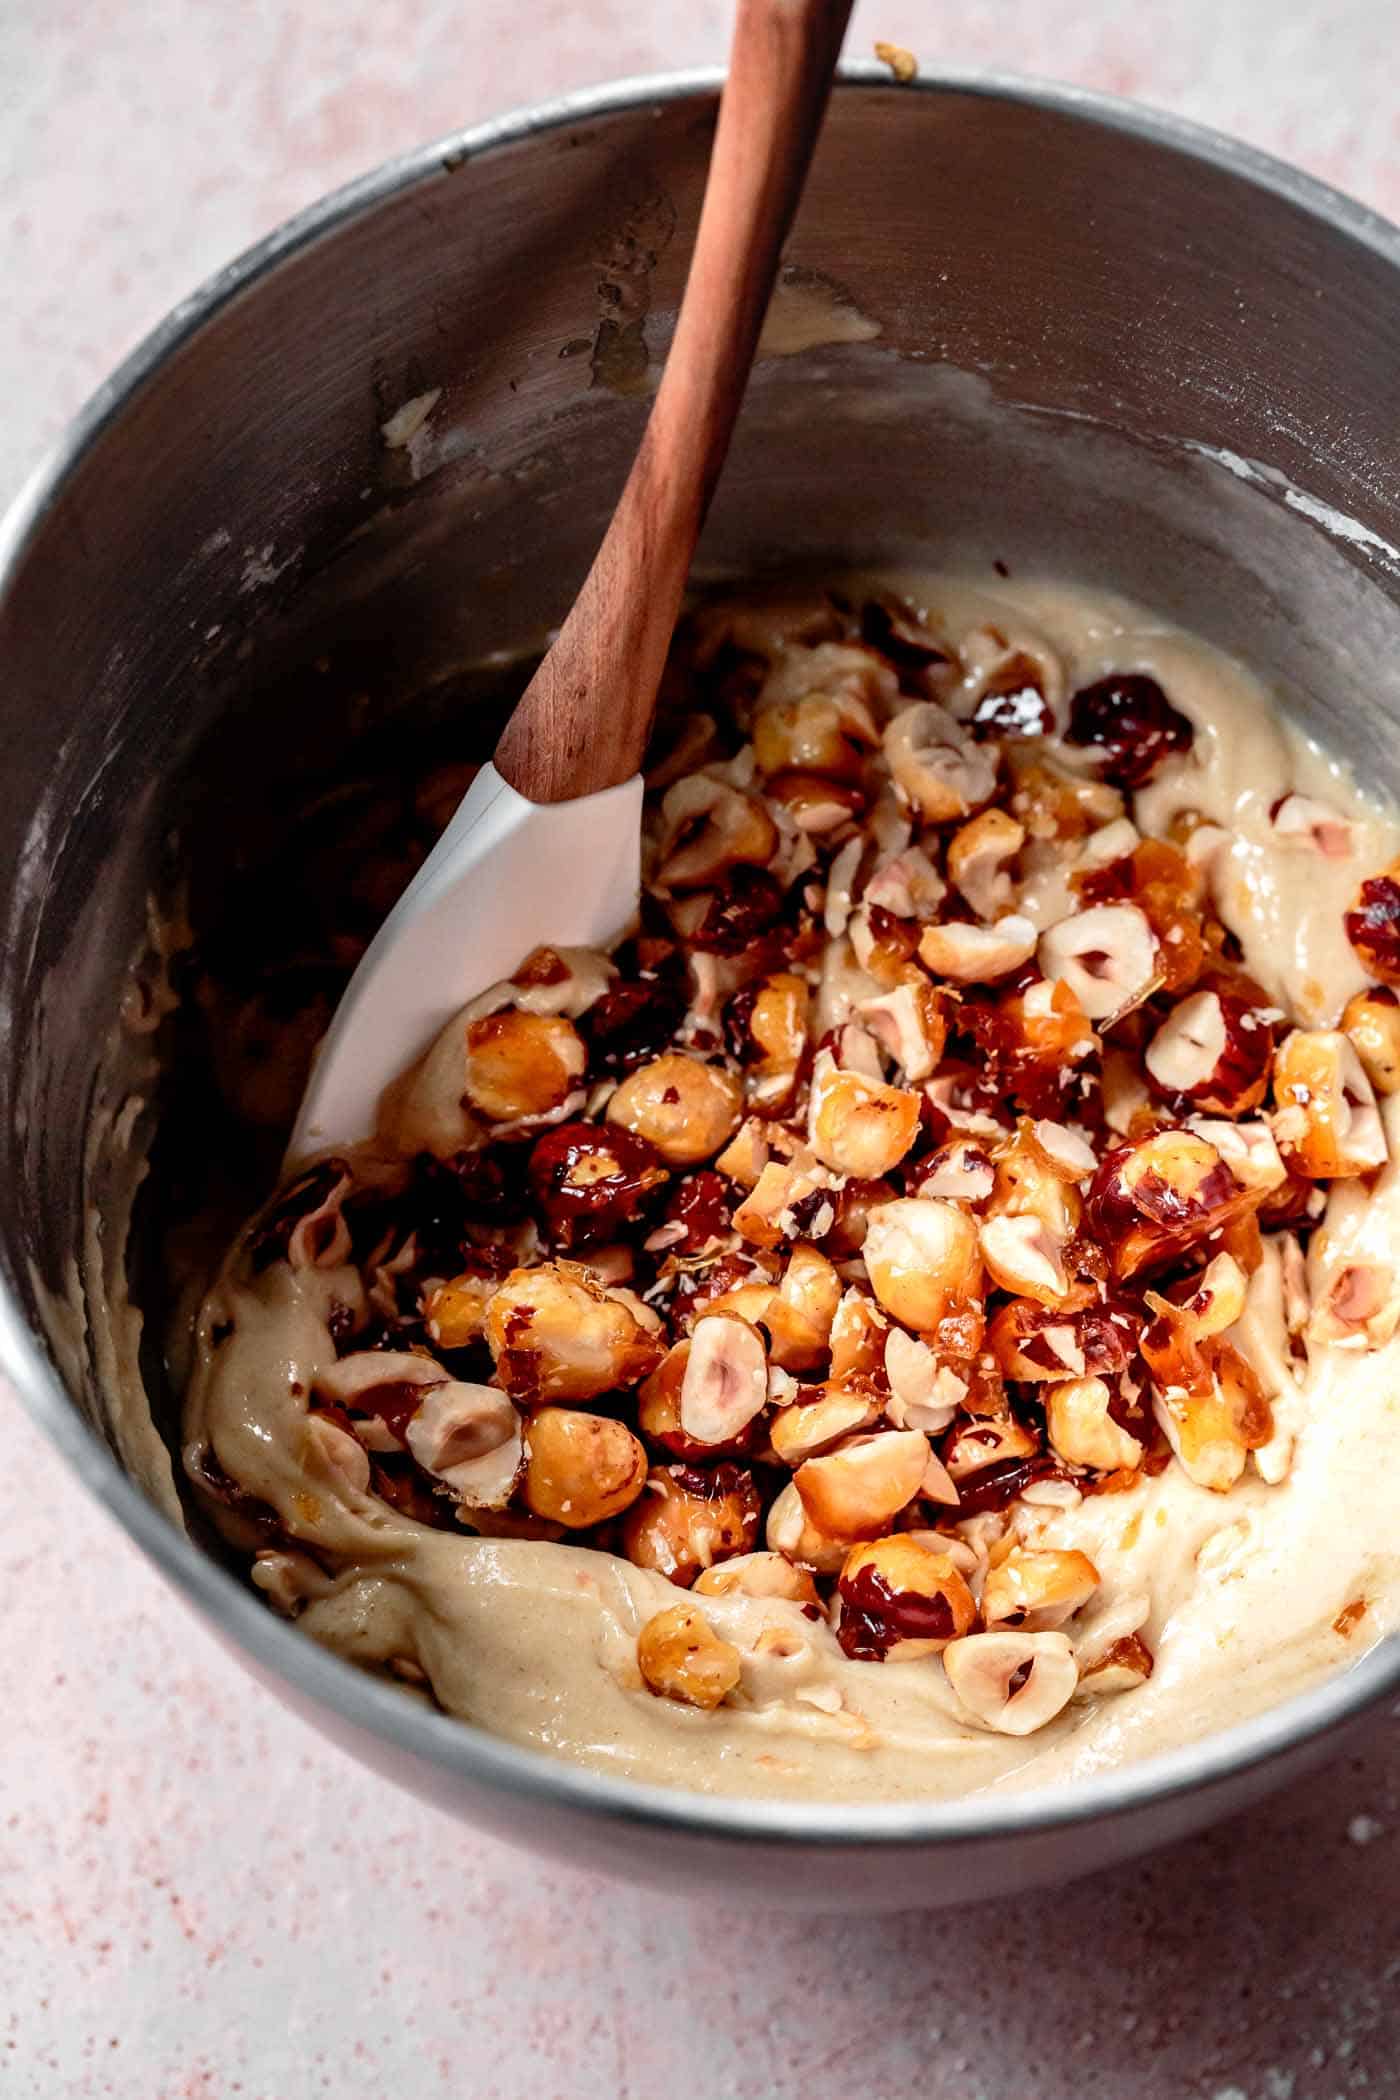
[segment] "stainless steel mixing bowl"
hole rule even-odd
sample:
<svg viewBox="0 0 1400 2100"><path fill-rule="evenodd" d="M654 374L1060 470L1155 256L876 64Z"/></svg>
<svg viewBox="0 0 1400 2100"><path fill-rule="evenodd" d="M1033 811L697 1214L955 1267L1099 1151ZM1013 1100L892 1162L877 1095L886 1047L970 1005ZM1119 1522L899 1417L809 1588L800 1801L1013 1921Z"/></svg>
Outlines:
<svg viewBox="0 0 1400 2100"><path fill-rule="evenodd" d="M13 508L0 545L0 706L8 774L0 827L6 930L0 969L0 1245L3 1367L68 1462L257 1677L322 1729L378 1768L503 1837L662 1884L811 1907L888 1908L1012 1890L1114 1861L1204 1824L1336 1751L1400 1675L1397 1645L1261 1717L1084 1787L938 1806L805 1807L683 1795L629 1785L513 1749L358 1674L277 1620L164 1511L156 1465L113 1417L111 1364L74 1293L124 1258L116 1200L96 1192L103 1232L84 1232L99 1059L194 780L234 855L273 787L313 786L334 753L461 663L536 633L565 609L620 486L678 301L714 117L716 82L687 77L627 84L475 130L388 167L300 217L184 304L110 381ZM1391 790L1400 785L1400 236L1354 204L1257 155L1152 113L1061 90L956 78L902 87L858 71L837 91L790 252L788 353L760 364L702 554L712 571L850 554L1045 566L1144 596L1258 665L1307 724ZM418 436L380 428L404 403L442 390ZM156 1418L169 1428L171 1402L150 1362Z"/></svg>

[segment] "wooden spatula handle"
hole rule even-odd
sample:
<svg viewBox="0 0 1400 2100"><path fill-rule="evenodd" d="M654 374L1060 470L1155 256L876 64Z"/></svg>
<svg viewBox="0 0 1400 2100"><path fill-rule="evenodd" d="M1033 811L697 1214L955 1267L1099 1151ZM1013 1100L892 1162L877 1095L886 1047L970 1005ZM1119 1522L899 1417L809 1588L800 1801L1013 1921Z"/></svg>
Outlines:
<svg viewBox="0 0 1400 2100"><path fill-rule="evenodd" d="M563 801L618 784L638 769L647 740L659 681L696 543L734 425L786 235L814 147L852 0L741 0L692 262L671 348L640 449L616 512L579 596L509 723L496 754L496 767L516 790L535 802Z"/></svg>

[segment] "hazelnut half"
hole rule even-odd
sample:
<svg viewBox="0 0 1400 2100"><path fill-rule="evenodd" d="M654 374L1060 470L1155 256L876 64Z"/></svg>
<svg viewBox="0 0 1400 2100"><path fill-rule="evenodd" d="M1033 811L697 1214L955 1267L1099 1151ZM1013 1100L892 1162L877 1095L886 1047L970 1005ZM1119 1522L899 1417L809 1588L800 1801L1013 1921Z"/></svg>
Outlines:
<svg viewBox="0 0 1400 2100"><path fill-rule="evenodd" d="M1062 1632L1014 1632L974 1633L951 1643L943 1652L944 1671L962 1706L977 1723L997 1732L1020 1737L1034 1733L1061 1712L1074 1694L1079 1676L1071 1644Z"/></svg>

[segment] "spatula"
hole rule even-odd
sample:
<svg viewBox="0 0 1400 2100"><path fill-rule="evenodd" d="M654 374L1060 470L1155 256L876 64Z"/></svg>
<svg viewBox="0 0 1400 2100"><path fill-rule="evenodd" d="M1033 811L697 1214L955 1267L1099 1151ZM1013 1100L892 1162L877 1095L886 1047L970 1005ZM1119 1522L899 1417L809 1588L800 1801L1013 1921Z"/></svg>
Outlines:
<svg viewBox="0 0 1400 2100"><path fill-rule="evenodd" d="M693 257L671 349L633 468L589 575L500 740L437 844L361 960L319 1051L288 1152L288 1164L371 1135L385 1084L416 1059L468 998L513 971L535 945L600 945L615 938L636 909L640 887L641 766L666 653L699 533L730 441L786 236L814 148L852 0L740 0Z"/></svg>

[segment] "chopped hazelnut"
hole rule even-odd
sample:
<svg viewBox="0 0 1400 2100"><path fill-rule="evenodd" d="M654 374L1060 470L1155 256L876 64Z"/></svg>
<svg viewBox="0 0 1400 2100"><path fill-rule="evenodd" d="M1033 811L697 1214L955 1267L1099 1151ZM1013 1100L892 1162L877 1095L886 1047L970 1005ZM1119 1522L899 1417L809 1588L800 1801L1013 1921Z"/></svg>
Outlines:
<svg viewBox="0 0 1400 2100"><path fill-rule="evenodd" d="M1365 1074L1378 1094L1387 1097L1400 1091L1400 1001L1393 990L1386 986L1370 988L1352 998L1342 1015L1342 1027L1357 1054Z"/></svg>
<svg viewBox="0 0 1400 2100"><path fill-rule="evenodd" d="M572 1023L561 1016L536 1015L511 1007L470 1022L466 1028L464 1090L474 1109L492 1122L511 1122L545 1115L564 1102L583 1074L587 1061L584 1045Z"/></svg>
<svg viewBox="0 0 1400 2100"><path fill-rule="evenodd" d="M662 802L655 880L671 889L690 890L709 886L739 864L766 866L776 850L779 836L773 819L758 799L706 774L690 774L669 787Z"/></svg>
<svg viewBox="0 0 1400 2100"><path fill-rule="evenodd" d="M1273 1135L1286 1162L1307 1177L1336 1179L1368 1173L1385 1164L1389 1154L1384 1129L1369 1080L1350 1038L1340 1031L1294 1031L1281 1043L1275 1056L1273 1084L1276 1107L1272 1120Z"/></svg>
<svg viewBox="0 0 1400 2100"><path fill-rule="evenodd" d="M947 710L933 702L922 702L904 708L888 723L883 740L885 755L896 783L926 822L936 824L967 816L991 799L997 785L995 756L975 743Z"/></svg>
<svg viewBox="0 0 1400 2100"><path fill-rule="evenodd" d="M770 1429L770 1444L779 1461L795 1469L809 1459L826 1454L850 1436L869 1427L879 1419L882 1409L880 1398L857 1384L832 1381L823 1386L804 1389L805 1394L776 1415Z"/></svg>
<svg viewBox="0 0 1400 2100"><path fill-rule="evenodd" d="M948 1313L956 1311L980 1295L981 1272L976 1221L952 1203L916 1196L880 1205L871 1211L863 1252L872 1287L882 1307L904 1325L923 1333L933 1332Z"/></svg>
<svg viewBox="0 0 1400 2100"><path fill-rule="evenodd" d="M826 1455L807 1459L797 1470L793 1480L809 1521L827 1536L849 1540L877 1536L918 1494L929 1459L928 1439L920 1432L889 1430L853 1438Z"/></svg>
<svg viewBox="0 0 1400 2100"><path fill-rule="evenodd" d="M1240 996L1217 988L1193 993L1174 1008L1147 1048L1144 1061L1151 1079L1166 1094L1222 1115L1237 1116L1256 1106L1266 1093L1274 1039L1257 1006Z"/></svg>
<svg viewBox="0 0 1400 2100"><path fill-rule="evenodd" d="M830 1368L832 1380L841 1381L853 1376L874 1376L884 1363L890 1324L882 1311L864 1292L852 1287L843 1294L834 1317L830 1335Z"/></svg>
<svg viewBox="0 0 1400 2100"><path fill-rule="evenodd" d="M1023 1737L1045 1725L1067 1705L1078 1683L1077 1667L1070 1642L1061 1632L1015 1632L975 1633L954 1641L942 1653L946 1676L964 1709L977 1723L1000 1733Z"/></svg>
<svg viewBox="0 0 1400 2100"><path fill-rule="evenodd" d="M843 1564L850 1545L850 1540L829 1536L809 1519L794 1479L780 1490L769 1509L765 1534L768 1547L799 1566L819 1575L835 1575Z"/></svg>
<svg viewBox="0 0 1400 2100"><path fill-rule="evenodd" d="M702 1445L723 1445L742 1432L767 1403L767 1359L762 1336L747 1321L731 1312L709 1312L696 1321L691 1333L689 1355L683 1372L679 1402L680 1426L687 1437Z"/></svg>
<svg viewBox="0 0 1400 2100"><path fill-rule="evenodd" d="M881 995L858 1003L857 1013L873 1036L901 1070L906 1082L912 1086L932 1075L942 1056L947 1034L947 1022L937 991L918 971Z"/></svg>
<svg viewBox="0 0 1400 2100"><path fill-rule="evenodd" d="M778 1598L806 1607L816 1607L819 1602L818 1593L809 1572L774 1551L758 1551L734 1557L701 1572L693 1586L696 1594L721 1596L738 1595L759 1599Z"/></svg>
<svg viewBox="0 0 1400 2100"><path fill-rule="evenodd" d="M632 1564L659 1572L679 1587L690 1587L703 1570L755 1547L759 1529L760 1500L751 1475L738 1465L724 1464L709 1470L681 1465L652 1469L639 1496L626 1508L619 1525L620 1551Z"/></svg>
<svg viewBox="0 0 1400 2100"><path fill-rule="evenodd" d="M950 840L946 857L949 879L982 920L993 920L1012 902L1014 887L1010 866L1026 839L1025 827L1003 811L990 807L961 827Z"/></svg>
<svg viewBox="0 0 1400 2100"><path fill-rule="evenodd" d="M771 685L760 697L753 719L754 756L759 770L765 777L794 770L846 781L859 780L867 753L879 744L879 734L866 700L853 690L835 695L816 690L790 696Z"/></svg>
<svg viewBox="0 0 1400 2100"><path fill-rule="evenodd" d="M1157 943L1150 922L1135 904L1097 905L1057 922L1040 937L1039 962L1046 978L1067 983L1090 1021L1110 1020L1130 1008L1150 991L1158 975Z"/></svg>
<svg viewBox="0 0 1400 2100"><path fill-rule="evenodd" d="M599 1286L580 1265L564 1261L511 1271L497 1290L488 1309L486 1335L500 1381L508 1392L532 1406L548 1401L587 1400L614 1389L639 1384L662 1360L655 1316L622 1293Z"/></svg>
<svg viewBox="0 0 1400 2100"><path fill-rule="evenodd" d="M844 1653L854 1660L910 1661L943 1651L949 1641L969 1632L977 1618L977 1607L965 1579L952 1558L905 1533L854 1546L843 1564L838 1585L842 1605L837 1635Z"/></svg>
<svg viewBox="0 0 1400 2100"><path fill-rule="evenodd" d="M855 1071L839 1069L828 1051L818 1054L813 1071L808 1128L809 1141L819 1161L834 1172L866 1179L879 1177L903 1159L918 1132L921 1107L917 1093L885 1085Z"/></svg>
<svg viewBox="0 0 1400 2100"><path fill-rule="evenodd" d="M678 1605L659 1612L645 1622L637 1638L637 1661L643 1680L654 1694L705 1710L717 1708L740 1681L741 1667L740 1651L714 1633L704 1615L693 1607Z"/></svg>
<svg viewBox="0 0 1400 2100"><path fill-rule="evenodd" d="M927 927L919 940L919 958L935 976L959 985L991 983L1020 969L1035 954L1038 936L1032 920L1012 913L989 925L952 921Z"/></svg>
<svg viewBox="0 0 1400 2100"><path fill-rule="evenodd" d="M968 1390L966 1382L944 1365L940 1365L933 1349L900 1328L891 1328L886 1339L884 1366L890 1389L889 1416L895 1427L917 1429L927 1434L938 1434L947 1428Z"/></svg>
<svg viewBox="0 0 1400 2100"><path fill-rule="evenodd" d="M1098 1696L1116 1695L1137 1688L1150 1677L1154 1663L1153 1656L1139 1635L1133 1633L1115 1642L1090 1666L1081 1671L1078 1688L1080 1693Z"/></svg>
<svg viewBox="0 0 1400 2100"><path fill-rule="evenodd" d="M617 1516L639 1498L647 1475L647 1455L641 1442L620 1422L584 1411L548 1406L533 1413L526 1432L523 1497L531 1512L575 1530L587 1528Z"/></svg>
<svg viewBox="0 0 1400 2100"><path fill-rule="evenodd" d="M762 1318L770 1337L770 1360L783 1369L794 1372L814 1370L829 1354L832 1327L842 1295L842 1282L834 1266L819 1248L801 1243L793 1250L780 1284Z"/></svg>
<svg viewBox="0 0 1400 2100"><path fill-rule="evenodd" d="M690 1167L710 1159L724 1147L737 1129L743 1106L742 1082L723 1068L679 1052L667 1052L629 1074L613 1094L606 1110L608 1123L618 1124L649 1142L669 1166Z"/></svg>
<svg viewBox="0 0 1400 2100"><path fill-rule="evenodd" d="M1038 1631L1057 1628L1082 1608L1099 1586L1099 1572L1084 1553L1073 1550L1033 1549L1016 1545L987 1573L980 1608L987 1628L1016 1626Z"/></svg>
<svg viewBox="0 0 1400 2100"><path fill-rule="evenodd" d="M1105 1472L1138 1470L1145 1456L1143 1444L1111 1417L1113 1394L1110 1384L1101 1377L1085 1377L1048 1385L1044 1395L1047 1436L1052 1449L1067 1463Z"/></svg>

